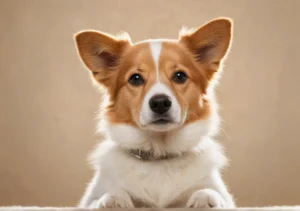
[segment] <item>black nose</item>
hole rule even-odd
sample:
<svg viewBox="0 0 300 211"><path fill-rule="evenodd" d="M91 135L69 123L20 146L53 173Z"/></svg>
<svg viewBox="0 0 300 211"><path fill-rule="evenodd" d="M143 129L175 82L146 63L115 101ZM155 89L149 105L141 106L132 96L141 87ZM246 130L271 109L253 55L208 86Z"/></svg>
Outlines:
<svg viewBox="0 0 300 211"><path fill-rule="evenodd" d="M172 103L169 97L165 95L155 95L150 99L149 104L152 111L159 114L162 114L168 111L170 108L172 104Z"/></svg>

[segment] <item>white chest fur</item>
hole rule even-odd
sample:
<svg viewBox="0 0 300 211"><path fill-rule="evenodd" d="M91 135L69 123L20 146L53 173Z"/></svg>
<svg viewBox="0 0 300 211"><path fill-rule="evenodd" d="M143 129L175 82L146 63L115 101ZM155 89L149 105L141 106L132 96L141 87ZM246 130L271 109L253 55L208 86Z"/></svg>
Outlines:
<svg viewBox="0 0 300 211"><path fill-rule="evenodd" d="M205 181L214 169L218 169L224 165L226 160L222 154L219 145L208 139L202 141L190 154L174 159L159 161L142 161L130 155L118 147L112 141L106 141L99 146L97 158L95 159L96 163L96 167L99 175L97 183L99 184L98 194L102 195L106 192L118 189L125 190L133 199L137 199L150 206L161 207L166 207L179 199L183 193L188 194L188 190L198 189L205 186Z"/></svg>

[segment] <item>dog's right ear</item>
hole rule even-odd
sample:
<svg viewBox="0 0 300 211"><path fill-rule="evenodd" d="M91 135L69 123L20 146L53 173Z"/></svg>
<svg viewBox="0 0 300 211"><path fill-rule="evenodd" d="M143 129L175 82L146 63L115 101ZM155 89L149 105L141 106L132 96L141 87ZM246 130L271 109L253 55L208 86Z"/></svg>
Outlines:
<svg viewBox="0 0 300 211"><path fill-rule="evenodd" d="M114 77L116 77L116 70L119 64L119 60L126 48L131 45L130 37L125 33L118 37L114 37L110 35L101 32L93 31L83 31L75 35L75 39L77 47L78 52L82 60L85 65L92 73L95 79L104 86L108 87Z"/></svg>

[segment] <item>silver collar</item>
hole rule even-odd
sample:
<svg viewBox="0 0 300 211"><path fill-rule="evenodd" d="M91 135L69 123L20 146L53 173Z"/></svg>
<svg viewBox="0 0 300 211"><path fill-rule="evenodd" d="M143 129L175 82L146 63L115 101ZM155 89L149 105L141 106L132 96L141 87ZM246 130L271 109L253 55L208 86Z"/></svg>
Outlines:
<svg viewBox="0 0 300 211"><path fill-rule="evenodd" d="M163 155L155 155L152 150L147 151L138 149L132 149L129 151L131 155L143 161L157 161L173 159L179 157L183 155L181 154L170 153Z"/></svg>

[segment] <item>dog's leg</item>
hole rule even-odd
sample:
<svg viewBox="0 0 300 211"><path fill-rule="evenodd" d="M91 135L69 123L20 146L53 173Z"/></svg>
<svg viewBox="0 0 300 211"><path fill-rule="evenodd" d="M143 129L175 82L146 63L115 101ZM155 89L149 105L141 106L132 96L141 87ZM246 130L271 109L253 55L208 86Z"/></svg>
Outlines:
<svg viewBox="0 0 300 211"><path fill-rule="evenodd" d="M100 179L99 172L96 172L96 173L93 178L90 182L79 204L79 208L88 208L93 205L95 201L99 199L105 192L102 188L100 183Z"/></svg>
<svg viewBox="0 0 300 211"><path fill-rule="evenodd" d="M225 185L218 171L214 171L210 177L205 180L204 187L206 188L197 191L192 194L187 203L187 207L200 208L234 208L235 206L234 202L231 195L229 194Z"/></svg>
<svg viewBox="0 0 300 211"><path fill-rule="evenodd" d="M129 194L124 191L120 190L106 192L103 188L99 174L100 173L96 173L94 177L90 183L83 197L80 202L79 207L82 208L134 208L134 206L130 197Z"/></svg>
<svg viewBox="0 0 300 211"><path fill-rule="evenodd" d="M104 194L101 198L94 202L90 208L134 208L134 206L129 194L122 190L118 190L116 191L112 191Z"/></svg>

